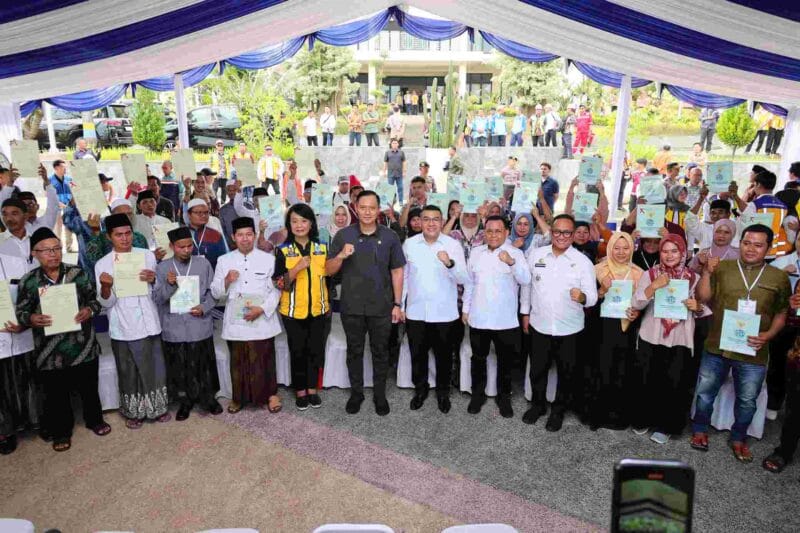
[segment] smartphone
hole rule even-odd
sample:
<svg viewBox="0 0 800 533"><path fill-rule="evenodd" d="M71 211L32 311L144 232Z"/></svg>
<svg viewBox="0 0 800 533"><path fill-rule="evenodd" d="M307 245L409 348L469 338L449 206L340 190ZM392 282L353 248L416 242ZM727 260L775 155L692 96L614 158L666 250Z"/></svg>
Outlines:
<svg viewBox="0 0 800 533"><path fill-rule="evenodd" d="M679 461L663 460L624 459L615 464L614 473L611 532L651 532L690 533L692 529L692 521L695 471L686 464Z"/></svg>

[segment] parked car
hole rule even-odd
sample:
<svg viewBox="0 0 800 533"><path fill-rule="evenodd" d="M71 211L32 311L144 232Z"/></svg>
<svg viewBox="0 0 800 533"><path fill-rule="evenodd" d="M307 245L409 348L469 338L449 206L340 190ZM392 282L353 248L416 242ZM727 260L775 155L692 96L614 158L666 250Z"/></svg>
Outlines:
<svg viewBox="0 0 800 533"><path fill-rule="evenodd" d="M133 141L131 121L129 117L130 104L125 102L110 104L92 112L96 135L100 146L132 145ZM76 140L84 135L82 116L81 112L68 111L55 107L51 107L51 115L57 147L63 149L73 148ZM49 148L50 144L46 124L43 119L36 139L41 149Z"/></svg>
<svg viewBox="0 0 800 533"><path fill-rule="evenodd" d="M210 106L203 106L190 110L187 114L187 122L191 148L210 148L214 146L217 139L222 139L226 146L234 146L238 138L235 131L241 126L236 106ZM173 119L166 124L165 129L167 137L167 147L172 147L177 142L178 134L178 128L177 119Z"/></svg>

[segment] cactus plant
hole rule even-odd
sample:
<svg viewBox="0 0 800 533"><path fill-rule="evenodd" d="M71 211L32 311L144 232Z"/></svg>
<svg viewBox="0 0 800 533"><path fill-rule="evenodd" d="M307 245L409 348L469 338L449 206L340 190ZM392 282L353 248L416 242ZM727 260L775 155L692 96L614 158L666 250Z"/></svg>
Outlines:
<svg viewBox="0 0 800 533"><path fill-rule="evenodd" d="M429 146L433 148L445 148L455 144L458 137L458 132L462 130L467 116L467 103L465 97L458 95L458 82L455 78L454 68L451 62L445 81L443 103L440 104L437 97L438 80L434 79L432 86L430 114L426 111L424 117L429 131Z"/></svg>

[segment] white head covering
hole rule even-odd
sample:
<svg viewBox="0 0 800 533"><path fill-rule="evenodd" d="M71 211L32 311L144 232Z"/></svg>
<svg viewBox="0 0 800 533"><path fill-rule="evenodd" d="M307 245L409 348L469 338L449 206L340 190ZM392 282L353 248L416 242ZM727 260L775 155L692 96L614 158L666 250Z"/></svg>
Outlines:
<svg viewBox="0 0 800 533"><path fill-rule="evenodd" d="M110 210L112 211L118 207L123 206L132 207L130 203L127 199L123 198L116 198L110 205Z"/></svg>
<svg viewBox="0 0 800 533"><path fill-rule="evenodd" d="M197 198L196 198L189 201L187 207L187 211L189 211L195 207L202 206L207 206L207 204L205 200Z"/></svg>

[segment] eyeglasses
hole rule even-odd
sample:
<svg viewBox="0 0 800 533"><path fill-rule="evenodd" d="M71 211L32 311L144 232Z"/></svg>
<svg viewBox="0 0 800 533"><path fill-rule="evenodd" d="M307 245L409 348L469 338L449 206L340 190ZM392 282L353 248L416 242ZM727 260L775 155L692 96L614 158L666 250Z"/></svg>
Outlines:
<svg viewBox="0 0 800 533"><path fill-rule="evenodd" d="M61 247L54 247L52 248L34 249L35 252L40 253L47 255L56 255L62 253L62 251Z"/></svg>
<svg viewBox="0 0 800 533"><path fill-rule="evenodd" d="M573 235L574 231L570 230L551 230L552 235L556 237L569 237Z"/></svg>
<svg viewBox="0 0 800 533"><path fill-rule="evenodd" d="M199 216L208 216L210 215L210 211L199 211L193 210L189 213Z"/></svg>
<svg viewBox="0 0 800 533"><path fill-rule="evenodd" d="M422 217L422 221L423 223L436 222L441 222L441 217Z"/></svg>

